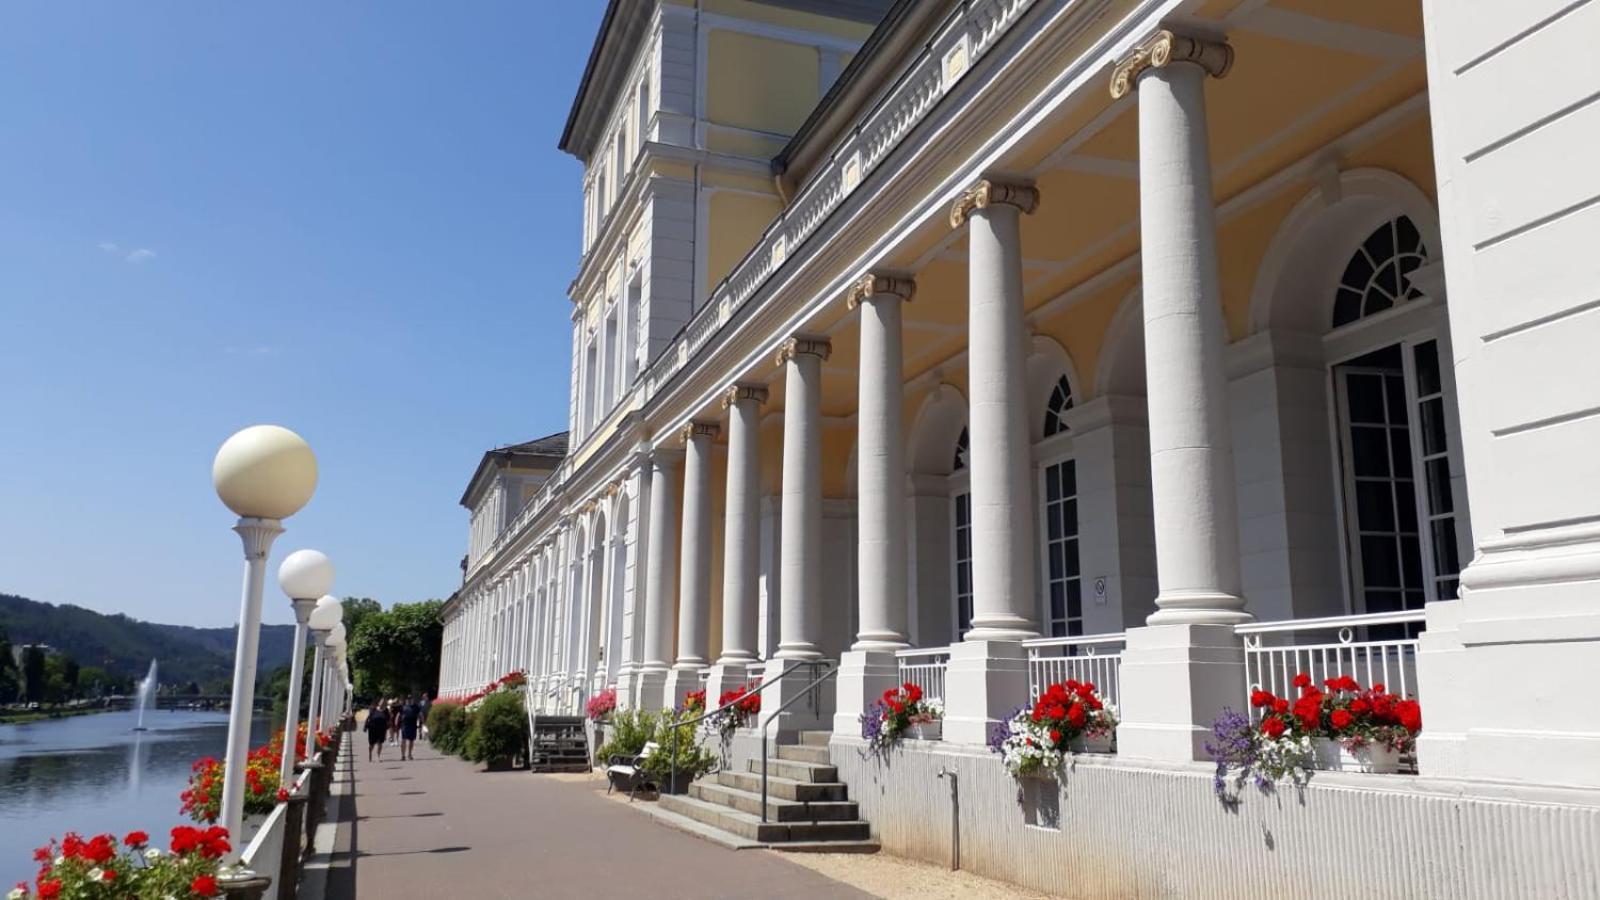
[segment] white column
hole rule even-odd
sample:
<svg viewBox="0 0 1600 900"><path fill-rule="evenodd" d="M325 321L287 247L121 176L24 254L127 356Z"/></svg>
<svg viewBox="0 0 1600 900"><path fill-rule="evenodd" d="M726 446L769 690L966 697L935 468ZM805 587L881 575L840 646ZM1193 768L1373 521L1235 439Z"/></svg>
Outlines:
<svg viewBox="0 0 1600 900"><path fill-rule="evenodd" d="M860 344L857 467L857 591L859 608L857 640L841 658L833 729L852 736L859 734L859 716L898 681L898 661L893 651L909 646L907 591L908 565L907 478L903 440L903 386L902 305L914 294L915 284L909 279L876 273L861 278L847 293L847 306L860 309Z"/></svg>
<svg viewBox="0 0 1600 900"><path fill-rule="evenodd" d="M944 739L953 743L980 744L986 742L990 727L1026 697L1027 671L1020 640L1036 636L1034 492L1026 382L1027 326L1023 315L1020 216L1036 209L1040 197L1033 187L990 178L979 182L956 201L949 216L953 228L969 222L969 406L971 497L973 535L973 620L964 640L952 646L947 670Z"/></svg>
<svg viewBox="0 0 1600 900"><path fill-rule="evenodd" d="M635 707L648 710L661 709L665 703L665 681L671 659L672 629L674 624L675 554L677 539L677 502L676 469L679 454L659 447L652 454L650 460L651 478L647 559L644 637L641 662L638 672Z"/></svg>
<svg viewBox="0 0 1600 900"><path fill-rule="evenodd" d="M691 422L682 431L685 447L684 484L680 565L677 657L667 684L667 704L677 707L687 693L699 688L699 673L709 662L709 642L712 540L712 488L711 475L714 440L719 430L715 423Z"/></svg>
<svg viewBox="0 0 1600 900"><path fill-rule="evenodd" d="M821 659L822 586L823 582L821 460L821 363L831 354L831 345L824 337L794 336L785 343L777 358L785 370L785 397L782 472L780 575L780 632L778 648L765 676L770 682L780 666ZM821 691L818 704L799 703L783 713L777 729L780 733L818 727L831 719L833 691ZM778 716L774 711L823 672L818 667L803 667L767 688L763 702L763 721Z"/></svg>
<svg viewBox="0 0 1600 900"><path fill-rule="evenodd" d="M750 664L756 661L759 590L760 460L759 454L760 408L768 393L764 385L734 385L725 396L722 404L729 412L728 456L724 524L722 647L707 683L708 701L714 703L721 694L747 681Z"/></svg>
<svg viewBox="0 0 1600 900"><path fill-rule="evenodd" d="M1207 74L1224 75L1232 61L1229 47L1162 31L1147 41L1114 72L1112 93L1119 97L1136 84L1139 92L1140 211L1147 394L1158 593L1149 627L1129 629L1121 673L1124 722L1118 733L1120 751L1129 755L1183 760L1202 759L1209 726L1223 707L1244 708L1243 649L1231 626L1250 619L1241 596L1236 501L1224 365L1224 343L1204 94Z"/></svg>

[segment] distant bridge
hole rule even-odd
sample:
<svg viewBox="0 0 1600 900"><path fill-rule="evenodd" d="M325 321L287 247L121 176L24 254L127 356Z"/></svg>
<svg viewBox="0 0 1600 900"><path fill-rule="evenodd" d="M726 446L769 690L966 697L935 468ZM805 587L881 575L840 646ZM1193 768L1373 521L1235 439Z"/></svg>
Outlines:
<svg viewBox="0 0 1600 900"><path fill-rule="evenodd" d="M231 702L231 696L227 694L196 694L192 695L158 695L156 704L158 709L176 710L181 709L226 710ZM128 696L107 698L105 702L108 707L122 709L131 709L136 701L136 697ZM258 694L254 697L253 708L260 710L270 710L273 697Z"/></svg>

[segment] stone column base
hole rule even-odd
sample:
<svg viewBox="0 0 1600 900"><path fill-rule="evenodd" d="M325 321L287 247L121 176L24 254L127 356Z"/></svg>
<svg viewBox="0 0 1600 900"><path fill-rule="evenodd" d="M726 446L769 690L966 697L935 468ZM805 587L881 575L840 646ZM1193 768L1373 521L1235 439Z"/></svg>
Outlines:
<svg viewBox="0 0 1600 900"><path fill-rule="evenodd" d="M781 678L776 676L798 660L778 658L768 662L767 678L775 680L762 692L761 710L758 724L763 724L775 716L780 719L767 730L770 739L791 738L806 730L823 730L831 728L835 695L835 687L825 682L813 691L804 690L813 681L825 674L828 661L819 659L816 666L801 666ZM774 712L801 693L810 695L797 700L781 714Z"/></svg>
<svg viewBox="0 0 1600 900"><path fill-rule="evenodd" d="M1015 708L1029 700L1026 653L1020 641L963 641L951 645L945 680L945 714L942 737L945 742L973 745L986 745L992 726L1007 717Z"/></svg>
<svg viewBox="0 0 1600 900"><path fill-rule="evenodd" d="M632 708L651 712L661 710L666 703L666 682L670 671L663 668L642 668L637 671L634 683L633 704Z"/></svg>
<svg viewBox="0 0 1600 900"><path fill-rule="evenodd" d="M745 662L719 662L711 667L709 677L706 684L707 710L715 709L721 694L752 682L750 666Z"/></svg>
<svg viewBox="0 0 1600 900"><path fill-rule="evenodd" d="M837 687L836 710L833 717L833 732L857 738L861 735L860 717L875 702L881 699L884 692L898 686L899 673L898 658L893 651L847 651L841 656Z"/></svg>
<svg viewBox="0 0 1600 900"><path fill-rule="evenodd" d="M1243 642L1234 632L1232 625L1206 624L1177 624L1128 628L1120 670L1120 724L1117 731L1118 755L1180 761L1209 760L1204 747L1214 722L1225 707L1241 712L1248 711Z"/></svg>
<svg viewBox="0 0 1600 900"><path fill-rule="evenodd" d="M626 710L633 708L636 692L635 684L636 674L631 665L625 665L619 668L616 681L617 687L617 709Z"/></svg>
<svg viewBox="0 0 1600 900"><path fill-rule="evenodd" d="M702 670L700 666L686 665L688 666L675 666L667 673L664 689L664 707L674 709L681 708L687 693L701 689L699 677Z"/></svg>

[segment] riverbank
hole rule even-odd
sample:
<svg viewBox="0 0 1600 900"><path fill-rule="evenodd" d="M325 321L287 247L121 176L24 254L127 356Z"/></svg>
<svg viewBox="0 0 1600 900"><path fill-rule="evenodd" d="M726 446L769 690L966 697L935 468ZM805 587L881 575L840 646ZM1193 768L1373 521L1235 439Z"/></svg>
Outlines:
<svg viewBox="0 0 1600 900"><path fill-rule="evenodd" d="M57 708L33 710L0 710L0 725L11 725L58 719L64 719L88 715L118 712L127 712L127 708L97 707L78 707L76 708Z"/></svg>

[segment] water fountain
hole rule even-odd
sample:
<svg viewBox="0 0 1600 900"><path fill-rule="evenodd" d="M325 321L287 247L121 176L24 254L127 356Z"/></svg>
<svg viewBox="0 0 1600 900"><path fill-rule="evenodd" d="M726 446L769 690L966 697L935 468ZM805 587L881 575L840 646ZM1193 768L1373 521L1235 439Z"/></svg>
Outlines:
<svg viewBox="0 0 1600 900"><path fill-rule="evenodd" d="M138 719L135 731L145 731L144 718L146 710L154 706L158 685L156 660L152 659L147 676L138 683L136 698L136 706L138 714Z"/></svg>

